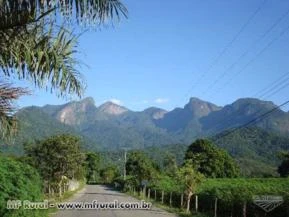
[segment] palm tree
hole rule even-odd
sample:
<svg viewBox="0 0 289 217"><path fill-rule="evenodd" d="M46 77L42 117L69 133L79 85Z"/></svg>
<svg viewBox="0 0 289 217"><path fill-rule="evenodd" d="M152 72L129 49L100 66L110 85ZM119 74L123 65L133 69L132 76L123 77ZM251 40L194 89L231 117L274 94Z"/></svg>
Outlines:
<svg viewBox="0 0 289 217"><path fill-rule="evenodd" d="M5 78L13 77L22 80L27 80L32 81L35 87L50 89L51 92L55 92L59 96L64 96L74 94L80 97L83 93L84 87L85 86L81 75L77 68L79 62L75 59L74 55L77 51L77 36L74 35L71 28L74 24L84 26L100 26L107 22L114 22L116 18L118 21L122 16L127 17L127 10L123 4L118 0L0 0L0 71ZM10 115L4 112L0 114L0 131L4 132L11 127L10 122L5 122ZM0 98L4 97L11 102L17 98L10 98L1 94L3 93L1 89L8 86L0 82L0 94ZM19 96L25 93L20 87L12 90L18 90ZM2 109L0 102L0 112Z"/></svg>
<svg viewBox="0 0 289 217"><path fill-rule="evenodd" d="M21 96L30 92L26 89L22 88L16 88L11 86L11 84L5 83L2 84L0 84L0 125L1 133L0 137L3 138L9 138L15 132L17 123L13 115L15 111L15 107L13 105L13 100L16 100Z"/></svg>

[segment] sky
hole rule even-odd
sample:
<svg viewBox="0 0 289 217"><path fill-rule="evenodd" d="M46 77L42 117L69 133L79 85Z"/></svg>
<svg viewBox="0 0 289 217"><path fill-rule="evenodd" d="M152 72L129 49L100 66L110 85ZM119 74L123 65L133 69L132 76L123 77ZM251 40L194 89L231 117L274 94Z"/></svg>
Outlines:
<svg viewBox="0 0 289 217"><path fill-rule="evenodd" d="M84 97L93 97L97 106L109 100L133 110L138 111L154 106L170 110L176 107L182 107L188 102L190 97L196 97L222 106L231 103L240 98L249 97L260 97L264 100L272 101L277 105L289 100L288 92L289 88L289 1L283 0L183 0L179 1L167 0L148 0L144 1L122 0L129 10L129 19L123 19L113 27L105 27L100 30L91 30L84 33L79 39L77 59L86 64L80 68L87 85ZM17 104L21 107L33 105L58 104L66 103L69 99L58 98L55 94L34 88L29 84L25 84L33 90L33 95L22 97Z"/></svg>

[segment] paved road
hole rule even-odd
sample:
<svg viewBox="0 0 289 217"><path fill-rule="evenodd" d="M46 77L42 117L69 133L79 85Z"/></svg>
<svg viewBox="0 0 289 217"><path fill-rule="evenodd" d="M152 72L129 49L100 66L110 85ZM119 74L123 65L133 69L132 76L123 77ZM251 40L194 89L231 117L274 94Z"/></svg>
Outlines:
<svg viewBox="0 0 289 217"><path fill-rule="evenodd" d="M156 207L152 207L151 209L147 210L75 210L62 210L57 212L53 217L177 217L177 215L169 213ZM77 194L75 196L70 202L91 202L95 200L99 202L112 202L117 199L119 202L140 202L136 199L121 193L117 192L110 189L104 186L98 185L87 185L85 189Z"/></svg>

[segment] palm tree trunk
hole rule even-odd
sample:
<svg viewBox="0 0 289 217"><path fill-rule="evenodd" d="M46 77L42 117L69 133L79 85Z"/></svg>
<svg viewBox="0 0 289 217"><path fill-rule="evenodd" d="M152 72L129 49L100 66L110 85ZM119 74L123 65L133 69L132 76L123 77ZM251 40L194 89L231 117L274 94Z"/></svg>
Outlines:
<svg viewBox="0 0 289 217"><path fill-rule="evenodd" d="M148 192L148 198L150 201L150 195L151 189L149 187Z"/></svg>
<svg viewBox="0 0 289 217"><path fill-rule="evenodd" d="M182 192L181 197L181 207L180 205L181 209L183 207L184 195Z"/></svg>
<svg viewBox="0 0 289 217"><path fill-rule="evenodd" d="M171 207L172 205L172 192L170 192L170 198L169 203Z"/></svg>
<svg viewBox="0 0 289 217"><path fill-rule="evenodd" d="M157 199L157 193L155 189L154 191L154 196L155 202Z"/></svg>
<svg viewBox="0 0 289 217"><path fill-rule="evenodd" d="M163 205L164 201L164 191L162 191L161 202Z"/></svg>

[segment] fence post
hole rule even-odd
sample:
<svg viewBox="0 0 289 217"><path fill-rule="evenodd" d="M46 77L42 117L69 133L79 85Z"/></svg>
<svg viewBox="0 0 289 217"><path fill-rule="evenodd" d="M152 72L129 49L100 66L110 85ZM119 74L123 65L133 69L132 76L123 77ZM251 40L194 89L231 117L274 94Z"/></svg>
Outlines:
<svg viewBox="0 0 289 217"><path fill-rule="evenodd" d="M184 194L182 192L181 197L181 209L183 206Z"/></svg>
<svg viewBox="0 0 289 217"><path fill-rule="evenodd" d="M150 201L150 195L151 189L149 187L148 192L148 198Z"/></svg>
<svg viewBox="0 0 289 217"><path fill-rule="evenodd" d="M195 195L195 211L198 212L198 195Z"/></svg>
<svg viewBox="0 0 289 217"><path fill-rule="evenodd" d="M247 202L244 202L243 207L243 217L246 217L247 207Z"/></svg>
<svg viewBox="0 0 289 217"><path fill-rule="evenodd" d="M218 198L215 198L214 212L214 217L217 217L217 210Z"/></svg>

